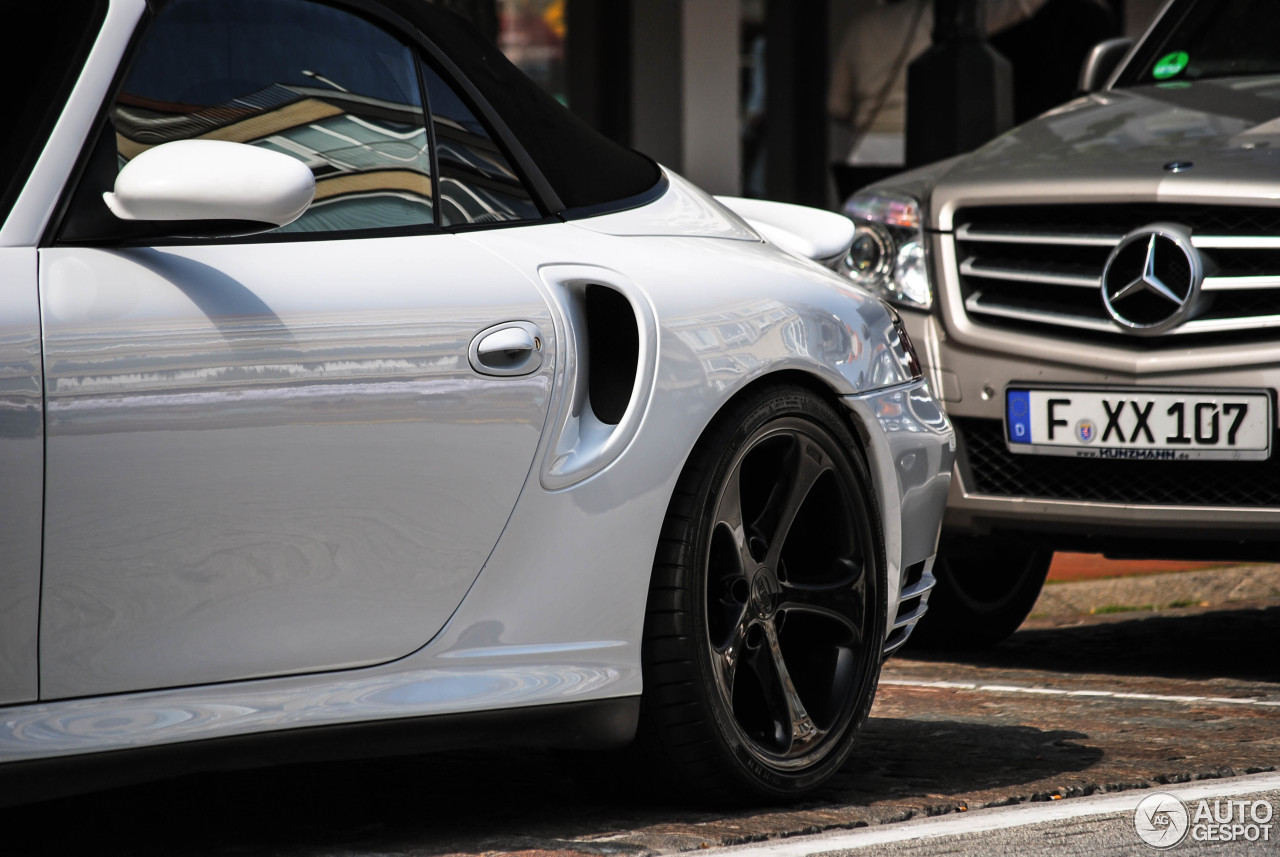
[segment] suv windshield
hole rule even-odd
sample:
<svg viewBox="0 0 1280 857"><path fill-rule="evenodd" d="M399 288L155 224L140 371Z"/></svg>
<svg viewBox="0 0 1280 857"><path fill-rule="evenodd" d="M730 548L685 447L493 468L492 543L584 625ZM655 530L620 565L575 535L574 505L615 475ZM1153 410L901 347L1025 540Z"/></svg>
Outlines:
<svg viewBox="0 0 1280 857"><path fill-rule="evenodd" d="M1183 3L1170 10L1142 46L1136 59L1126 70L1119 83L1126 86L1174 81L1189 81L1280 72L1280 4L1273 0L1202 0L1194 3Z"/></svg>

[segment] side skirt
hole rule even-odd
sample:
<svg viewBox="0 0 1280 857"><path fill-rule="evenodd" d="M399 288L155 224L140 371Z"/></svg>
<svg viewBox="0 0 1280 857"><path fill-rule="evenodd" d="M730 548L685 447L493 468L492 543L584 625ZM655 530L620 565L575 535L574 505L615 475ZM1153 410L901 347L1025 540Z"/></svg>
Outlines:
<svg viewBox="0 0 1280 857"><path fill-rule="evenodd" d="M636 732L640 703L639 696L473 713L443 715L286 730L151 747L61 757L0 765L0 808L184 775L242 770L307 762L392 757L473 747L537 747L592 750L618 748L630 743Z"/></svg>

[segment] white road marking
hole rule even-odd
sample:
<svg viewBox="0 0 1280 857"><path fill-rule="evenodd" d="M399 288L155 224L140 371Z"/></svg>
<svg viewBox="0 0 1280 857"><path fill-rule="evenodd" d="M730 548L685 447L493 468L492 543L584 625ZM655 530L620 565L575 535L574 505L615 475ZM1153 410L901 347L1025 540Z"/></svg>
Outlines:
<svg viewBox="0 0 1280 857"><path fill-rule="evenodd" d="M1280 708L1280 700L1262 700L1255 698L1236 698L1149 694L1141 693L1098 690L1068 690L1052 688L972 683L948 681L917 681L882 677L879 684L883 686L895 686L1000 693L1017 693L1071 697L1085 697L1187 703L1201 703L1243 705Z"/></svg>
<svg viewBox="0 0 1280 857"><path fill-rule="evenodd" d="M1132 790L1123 793L1091 796L974 811L941 817L918 819L870 828L710 850L703 853L733 857L810 857L895 842L992 831L1062 820L1118 813L1132 813L1146 796L1158 791L1172 794L1185 801L1259 793L1280 788L1280 772L1241 777Z"/></svg>

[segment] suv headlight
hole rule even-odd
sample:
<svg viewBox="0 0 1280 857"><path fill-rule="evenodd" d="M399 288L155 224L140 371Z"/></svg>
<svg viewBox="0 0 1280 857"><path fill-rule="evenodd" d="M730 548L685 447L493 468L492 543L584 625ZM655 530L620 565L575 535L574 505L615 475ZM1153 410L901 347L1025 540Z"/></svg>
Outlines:
<svg viewBox="0 0 1280 857"><path fill-rule="evenodd" d="M855 235L849 252L837 269L851 281L868 288L892 303L918 309L929 309L933 301L927 266L919 201L905 195L881 191L867 191L853 195L844 205L844 213L856 222Z"/></svg>

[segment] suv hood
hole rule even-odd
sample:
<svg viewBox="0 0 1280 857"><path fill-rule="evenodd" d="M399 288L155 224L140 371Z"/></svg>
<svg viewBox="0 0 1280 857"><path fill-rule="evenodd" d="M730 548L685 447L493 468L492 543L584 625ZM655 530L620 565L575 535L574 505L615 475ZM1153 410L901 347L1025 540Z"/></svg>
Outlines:
<svg viewBox="0 0 1280 857"><path fill-rule="evenodd" d="M1274 202L1280 195L1280 75L1135 87L1098 93L1072 101L999 137L967 156L954 161L938 181L931 204L933 226L949 231L957 202L981 200L986 203L1025 202L1032 181L1043 201L1096 200L1179 202ZM1173 163L1192 164L1173 172Z"/></svg>

